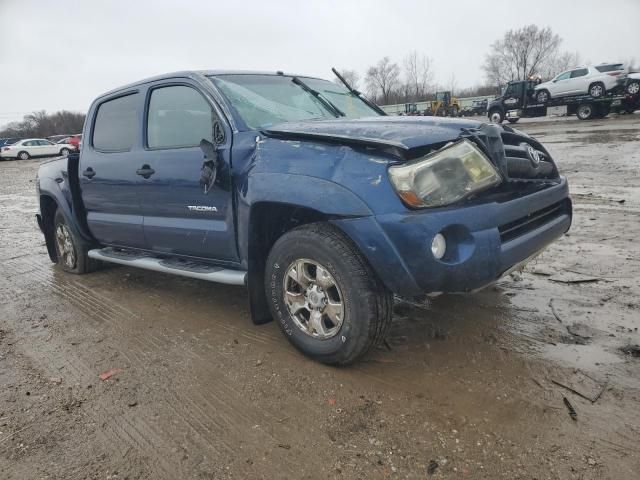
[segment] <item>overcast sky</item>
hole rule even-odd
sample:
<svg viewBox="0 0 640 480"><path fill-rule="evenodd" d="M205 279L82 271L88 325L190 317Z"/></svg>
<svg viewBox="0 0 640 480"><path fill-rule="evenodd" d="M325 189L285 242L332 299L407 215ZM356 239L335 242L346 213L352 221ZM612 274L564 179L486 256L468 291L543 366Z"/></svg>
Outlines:
<svg viewBox="0 0 640 480"><path fill-rule="evenodd" d="M9 121L20 120L26 112L44 109L51 112L61 109L85 111L95 96L110 89L151 75L185 69L243 69L280 70L331 78L330 67L356 69L362 76L367 68L386 54L401 65L403 56L413 50L433 58L437 83L446 84L454 73L458 87L474 86L482 82L481 64L490 44L508 30L532 23L550 27L564 39L562 49L580 52L582 58L594 62L640 60L640 0L544 0L526 1L504 0L389 0L385 1L237 0L228 1L204 0L149 1L137 0L0 0L0 127Z"/></svg>

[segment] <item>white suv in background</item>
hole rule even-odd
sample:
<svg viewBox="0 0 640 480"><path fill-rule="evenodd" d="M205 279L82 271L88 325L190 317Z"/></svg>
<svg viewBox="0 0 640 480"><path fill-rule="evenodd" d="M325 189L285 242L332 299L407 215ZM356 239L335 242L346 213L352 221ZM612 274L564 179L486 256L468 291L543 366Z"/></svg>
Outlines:
<svg viewBox="0 0 640 480"><path fill-rule="evenodd" d="M17 158L22 160L26 160L32 157L59 156L67 156L70 152L75 151L75 147L67 144L55 144L45 139L24 139L10 145L6 145L0 148L0 158Z"/></svg>
<svg viewBox="0 0 640 480"><path fill-rule="evenodd" d="M595 66L585 66L572 69L561 73L551 80L547 82L537 85L534 89L534 98L539 103L546 103L552 98L567 96L588 94L596 98L604 96L606 92L617 86L617 77L627 72L623 63L608 63Z"/></svg>

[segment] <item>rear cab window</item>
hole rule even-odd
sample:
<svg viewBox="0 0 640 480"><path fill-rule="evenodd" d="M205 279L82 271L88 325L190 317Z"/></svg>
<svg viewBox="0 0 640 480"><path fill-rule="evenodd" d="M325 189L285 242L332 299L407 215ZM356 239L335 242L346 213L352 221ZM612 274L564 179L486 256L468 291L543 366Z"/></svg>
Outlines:
<svg viewBox="0 0 640 480"><path fill-rule="evenodd" d="M133 93L128 95L105 101L99 106L95 117L92 141L94 149L103 152L118 152L129 151L133 146L139 131L138 115L139 93Z"/></svg>

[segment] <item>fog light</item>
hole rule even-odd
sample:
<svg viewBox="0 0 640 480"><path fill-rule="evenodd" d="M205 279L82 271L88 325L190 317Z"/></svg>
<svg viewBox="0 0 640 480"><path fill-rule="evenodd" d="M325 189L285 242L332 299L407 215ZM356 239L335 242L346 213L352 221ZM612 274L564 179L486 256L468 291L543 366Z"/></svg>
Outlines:
<svg viewBox="0 0 640 480"><path fill-rule="evenodd" d="M445 237L439 233L434 236L431 247L431 250L434 257L439 260L443 257L446 251L446 242Z"/></svg>

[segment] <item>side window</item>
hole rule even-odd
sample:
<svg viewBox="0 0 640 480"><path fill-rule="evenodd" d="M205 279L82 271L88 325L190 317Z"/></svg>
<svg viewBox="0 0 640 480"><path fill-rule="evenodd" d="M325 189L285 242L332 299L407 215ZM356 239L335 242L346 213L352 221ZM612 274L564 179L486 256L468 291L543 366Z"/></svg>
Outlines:
<svg viewBox="0 0 640 480"><path fill-rule="evenodd" d="M556 81L568 79L570 77L571 73L571 71L567 72L565 72L561 74L556 77Z"/></svg>
<svg viewBox="0 0 640 480"><path fill-rule="evenodd" d="M35 146L38 144L34 141L28 141L21 144L24 146Z"/></svg>
<svg viewBox="0 0 640 480"><path fill-rule="evenodd" d="M94 148L101 151L110 152L126 151L130 150L133 145L139 130L137 113L139 94L131 94L126 96L107 101L100 105L96 114L93 133L93 144Z"/></svg>
<svg viewBox="0 0 640 480"><path fill-rule="evenodd" d="M572 71L571 74L571 78L575 78L580 77L587 75L588 71L588 69L584 68L586 69L577 69Z"/></svg>
<svg viewBox="0 0 640 480"><path fill-rule="evenodd" d="M203 138L212 142L213 118L213 112L211 106L197 90L186 86L170 86L153 89L149 103L147 122L147 144L149 148L174 148L198 146Z"/></svg>

